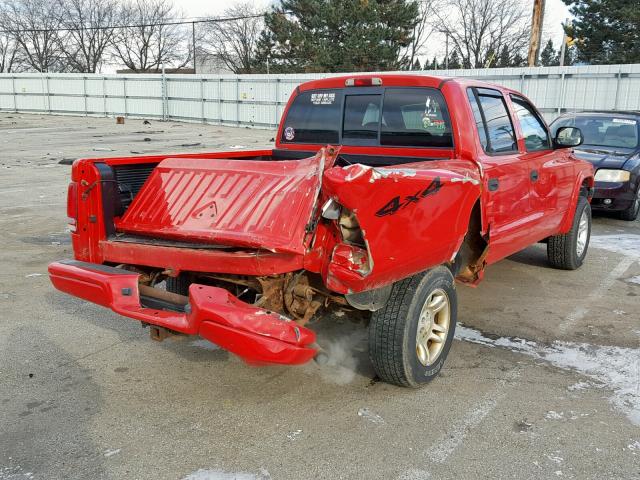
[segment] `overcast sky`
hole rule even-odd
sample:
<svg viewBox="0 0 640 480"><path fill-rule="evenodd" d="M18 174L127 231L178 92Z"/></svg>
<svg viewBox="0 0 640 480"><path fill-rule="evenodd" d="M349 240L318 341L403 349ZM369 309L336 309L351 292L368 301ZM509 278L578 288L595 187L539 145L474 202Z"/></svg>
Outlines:
<svg viewBox="0 0 640 480"><path fill-rule="evenodd" d="M566 5L560 0L546 0L544 28L543 29L543 46L550 37L553 41L557 49L562 40L562 30L561 23L570 16ZM227 0L180 0L175 2L184 12L186 16L193 17L197 17L211 15L220 15L226 8L235 2ZM442 56L444 53L444 46L441 39L434 37L429 47L425 56L430 58L435 55ZM258 6L266 9L274 0L250 0ZM531 10L533 5L533 0L521 0Z"/></svg>

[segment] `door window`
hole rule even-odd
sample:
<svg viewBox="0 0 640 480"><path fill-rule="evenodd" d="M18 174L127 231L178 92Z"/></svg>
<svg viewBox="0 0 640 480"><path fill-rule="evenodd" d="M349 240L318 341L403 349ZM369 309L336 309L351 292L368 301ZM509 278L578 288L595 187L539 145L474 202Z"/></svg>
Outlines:
<svg viewBox="0 0 640 480"><path fill-rule="evenodd" d="M525 141L525 147L527 151L538 151L551 149L551 145L547 130L534 108L526 101L519 97L511 96L513 104Z"/></svg>
<svg viewBox="0 0 640 480"><path fill-rule="evenodd" d="M485 89L476 89L477 97L479 101L486 128L487 140L487 152L496 154L513 152L517 152L517 145L513 127L510 116L503 97L501 93L495 90Z"/></svg>

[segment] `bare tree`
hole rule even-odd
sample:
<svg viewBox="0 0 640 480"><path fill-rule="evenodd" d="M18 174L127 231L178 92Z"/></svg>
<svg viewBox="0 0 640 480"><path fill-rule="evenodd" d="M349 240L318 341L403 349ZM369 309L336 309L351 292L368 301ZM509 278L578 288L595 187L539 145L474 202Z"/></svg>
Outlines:
<svg viewBox="0 0 640 480"><path fill-rule="evenodd" d="M442 7L442 0L418 0L419 18L417 25L413 28L412 41L402 53L403 59L408 66L412 68L417 58L422 54L429 39L436 28L438 23L438 18L435 14L436 10Z"/></svg>
<svg viewBox="0 0 640 480"><path fill-rule="evenodd" d="M32 68L39 72L60 71L64 70L66 66L60 48L58 32L62 25L62 18L59 14L59 7L57 3L49 0L7 0L3 2L4 15L0 18L0 30L8 32L24 55L25 62Z"/></svg>
<svg viewBox="0 0 640 480"><path fill-rule="evenodd" d="M116 57L129 69L136 72L154 72L159 70L163 65L181 69L191 61L189 45L189 31L181 25L167 25L181 16L170 0L133 0L128 3L124 4L122 10L122 21L126 28L118 29L112 40L112 47Z"/></svg>
<svg viewBox="0 0 640 480"><path fill-rule="evenodd" d="M439 28L452 42L453 49L458 52L464 68L482 68L494 66L502 52L507 52L513 59L520 55L527 44L529 36L529 13L521 1L517 0L451 0L445 10L435 12L439 20Z"/></svg>
<svg viewBox="0 0 640 480"><path fill-rule="evenodd" d="M79 72L94 73L98 72L105 59L108 48L111 44L116 31L113 27L119 24L121 20L121 12L119 4L116 0L58 0L60 12L64 20L65 29L60 36L60 49L64 53L70 70Z"/></svg>
<svg viewBox="0 0 640 480"><path fill-rule="evenodd" d="M237 18L237 20L218 22L205 23L203 28L203 49L205 53L213 56L233 72L237 74L252 73L252 69L255 64L255 60L257 43L264 26L263 17L259 16L262 12L251 1L237 4L226 9L222 16L226 18Z"/></svg>
<svg viewBox="0 0 640 480"><path fill-rule="evenodd" d="M11 73L21 69L21 57L19 48L16 41L10 34L0 33L0 73Z"/></svg>

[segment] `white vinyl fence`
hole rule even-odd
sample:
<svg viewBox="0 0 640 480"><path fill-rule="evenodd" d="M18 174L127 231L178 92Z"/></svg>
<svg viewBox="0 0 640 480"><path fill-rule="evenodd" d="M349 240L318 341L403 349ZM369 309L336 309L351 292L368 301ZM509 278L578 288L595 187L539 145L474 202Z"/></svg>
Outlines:
<svg viewBox="0 0 640 480"><path fill-rule="evenodd" d="M293 89L304 81L330 76L324 74L266 75L160 75L42 74L0 74L0 111L13 112L102 116L121 116L268 128L277 126L284 107ZM520 91L533 100L549 121L564 111L591 110L640 110L640 64L627 65L457 70L418 72L410 73L444 76L471 77L506 86Z"/></svg>

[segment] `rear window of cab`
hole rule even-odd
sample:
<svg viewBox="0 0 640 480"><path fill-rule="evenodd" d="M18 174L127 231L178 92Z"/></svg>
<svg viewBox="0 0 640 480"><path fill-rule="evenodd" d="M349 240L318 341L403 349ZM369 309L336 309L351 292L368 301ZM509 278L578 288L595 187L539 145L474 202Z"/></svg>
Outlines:
<svg viewBox="0 0 640 480"><path fill-rule="evenodd" d="M285 119L280 142L287 144L326 144L398 146L436 148L453 148L453 143L450 119L443 96L439 91L433 88L356 88L358 89L313 90L300 93L294 100Z"/></svg>

